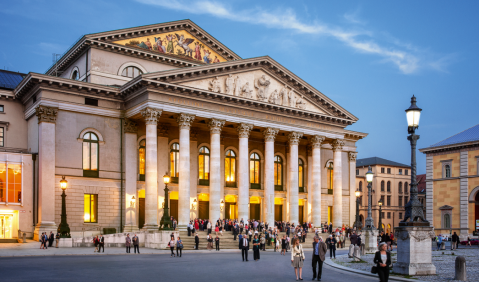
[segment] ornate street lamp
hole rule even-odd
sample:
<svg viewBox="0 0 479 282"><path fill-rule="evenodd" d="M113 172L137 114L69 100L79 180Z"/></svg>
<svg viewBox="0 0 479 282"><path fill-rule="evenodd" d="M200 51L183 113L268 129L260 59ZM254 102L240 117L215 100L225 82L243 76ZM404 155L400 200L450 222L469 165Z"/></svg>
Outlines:
<svg viewBox="0 0 479 282"><path fill-rule="evenodd" d="M358 230L362 228L362 224L359 218L359 202L360 192L358 188L355 192L356 200L356 220L353 227L355 227L357 231Z"/></svg>
<svg viewBox="0 0 479 282"><path fill-rule="evenodd" d="M419 124L420 115L422 110L416 104L416 98L414 95L411 99L411 105L406 111L408 126L408 133L410 134L407 139L410 141L411 147L411 172L410 195L410 200L405 206L405 216L403 220L398 224L401 226L429 226L429 222L425 219L423 211L423 206L419 200L418 195L416 175L416 146L419 135L415 135L415 130L418 128ZM406 189L409 187L405 187Z"/></svg>
<svg viewBox="0 0 479 282"><path fill-rule="evenodd" d="M160 222L160 225L159 230L173 230L173 225L168 213L168 185L170 181L170 178L167 171L166 173L163 177L165 186L164 192L165 190L164 210L164 212Z"/></svg>
<svg viewBox="0 0 479 282"><path fill-rule="evenodd" d="M379 224L378 230L379 228L379 233L383 232L382 223L382 204L383 204L382 200L380 200L378 201L379 209L379 219L378 226Z"/></svg>
<svg viewBox="0 0 479 282"><path fill-rule="evenodd" d="M368 183L368 215L365 222L366 229L373 230L371 229L375 229L374 224L373 217L372 219L371 203L372 199L370 198L372 197L371 193L372 187L372 183L374 175L371 169L371 166L368 167L368 171L366 174L366 180Z"/></svg>
<svg viewBox="0 0 479 282"><path fill-rule="evenodd" d="M65 180L65 176L62 176L62 180L60 182L60 186L62 190L62 205L61 222L57 230L58 234L59 232L62 238L70 238L70 230L69 226L67 222L66 205L65 199L66 197L65 191L67 187L67 183L69 183Z"/></svg>

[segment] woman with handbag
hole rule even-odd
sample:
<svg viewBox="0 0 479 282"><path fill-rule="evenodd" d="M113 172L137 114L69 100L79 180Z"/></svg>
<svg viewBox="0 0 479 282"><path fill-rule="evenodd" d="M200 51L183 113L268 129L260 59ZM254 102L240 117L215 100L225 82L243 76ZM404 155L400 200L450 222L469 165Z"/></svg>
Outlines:
<svg viewBox="0 0 479 282"><path fill-rule="evenodd" d="M178 237L176 243L176 254L178 257L178 250L179 252L179 257L182 257L182 251L183 247L182 240L181 241L180 237Z"/></svg>
<svg viewBox="0 0 479 282"><path fill-rule="evenodd" d="M391 256L389 251L387 251L387 243L383 242L381 242L379 246L379 251L375 252L374 262L377 265L372 267L371 272L372 274L377 273L381 282L386 282L388 281L391 262Z"/></svg>
<svg viewBox="0 0 479 282"><path fill-rule="evenodd" d="M168 246L170 247L171 253L170 257L175 257L174 249L175 247L175 241L173 236L172 235L170 242L169 240Z"/></svg>
<svg viewBox="0 0 479 282"><path fill-rule="evenodd" d="M296 277L296 281L300 280L304 280L302 278L302 270L305 257L302 246L303 245L299 244L299 239L295 238L297 239L294 239L293 244L291 255L291 264L294 268ZM299 279L298 276L298 271L299 273Z"/></svg>

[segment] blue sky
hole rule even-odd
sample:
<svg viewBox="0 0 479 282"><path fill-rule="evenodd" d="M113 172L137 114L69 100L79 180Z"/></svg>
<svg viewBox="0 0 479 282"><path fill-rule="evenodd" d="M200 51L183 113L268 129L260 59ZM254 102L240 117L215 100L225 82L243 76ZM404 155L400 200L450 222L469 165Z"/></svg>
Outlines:
<svg viewBox="0 0 479 282"><path fill-rule="evenodd" d="M359 121L347 129L369 133L368 137L358 143L359 158L376 156L408 164L410 160L410 148L407 139L407 128L404 110L409 107L410 98L414 93L423 112L420 122L418 148L426 147L479 123L477 108L479 101L479 54L479 1L278 1L221 1L145 0L117 1L88 0L78 1L6 1L0 10L0 67L15 71L43 73L51 64L52 53L63 53L83 34L184 19L190 19L242 57L247 58L268 55L358 117ZM425 156L418 153L418 173L425 173Z"/></svg>

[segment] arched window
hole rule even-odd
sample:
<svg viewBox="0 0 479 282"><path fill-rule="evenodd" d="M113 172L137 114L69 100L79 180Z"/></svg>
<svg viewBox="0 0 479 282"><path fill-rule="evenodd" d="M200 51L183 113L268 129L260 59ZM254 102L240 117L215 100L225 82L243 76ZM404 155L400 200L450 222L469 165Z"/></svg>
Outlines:
<svg viewBox="0 0 479 282"><path fill-rule="evenodd" d="M446 165L444 166L445 172L445 176L446 178L450 178L451 176L451 169L450 165Z"/></svg>
<svg viewBox="0 0 479 282"><path fill-rule="evenodd" d="M210 157L210 152L208 148L204 146L200 148L199 153L198 165L199 169L199 184L202 185L209 185L209 181Z"/></svg>
<svg viewBox="0 0 479 282"><path fill-rule="evenodd" d="M139 146L139 180L141 181L145 181L145 169L146 151L146 140L144 139L140 141Z"/></svg>
<svg viewBox="0 0 479 282"><path fill-rule="evenodd" d="M99 171L98 173L99 165L99 145L98 140L99 142L98 136L92 132L88 132L83 135L83 177L99 177Z"/></svg>
<svg viewBox="0 0 479 282"><path fill-rule="evenodd" d="M333 177L334 171L333 166L333 162L330 162L327 168L328 170L327 178L328 180L328 194L333 194Z"/></svg>
<svg viewBox="0 0 479 282"><path fill-rule="evenodd" d="M360 181L359 184L359 191L362 192L362 181Z"/></svg>
<svg viewBox="0 0 479 282"><path fill-rule="evenodd" d="M283 174L283 161L281 157L279 156L275 156L274 159L274 179L275 191L283 191L283 180L282 182Z"/></svg>
<svg viewBox="0 0 479 282"><path fill-rule="evenodd" d="M261 188L260 181L260 158L258 154L253 152L250 156L250 188L253 189L259 189Z"/></svg>
<svg viewBox="0 0 479 282"><path fill-rule="evenodd" d="M381 181L381 192L384 192L385 190L385 182L383 181Z"/></svg>
<svg viewBox="0 0 479 282"><path fill-rule="evenodd" d="M391 192L391 183L389 180L387 183L387 192Z"/></svg>
<svg viewBox="0 0 479 282"><path fill-rule="evenodd" d="M450 215L448 214L444 214L444 228L446 229L450 229L451 227Z"/></svg>
<svg viewBox="0 0 479 282"><path fill-rule="evenodd" d="M408 182L405 182L404 185L404 194L408 194L409 188Z"/></svg>
<svg viewBox="0 0 479 282"><path fill-rule="evenodd" d="M132 78L134 78L144 73L139 68L132 66L130 66L123 69L122 74L122 76Z"/></svg>
<svg viewBox="0 0 479 282"><path fill-rule="evenodd" d="M302 159L299 159L298 170L298 182L299 192L304 192L304 163Z"/></svg>
<svg viewBox="0 0 479 282"><path fill-rule="evenodd" d="M179 172L178 167L179 169L179 148L180 148L178 143L173 143L170 148L170 172L171 182L174 183L178 183Z"/></svg>
<svg viewBox="0 0 479 282"><path fill-rule="evenodd" d="M402 193L402 182L399 182L398 185L398 193Z"/></svg>
<svg viewBox="0 0 479 282"><path fill-rule="evenodd" d="M227 150L225 158L225 174L226 186L229 187L236 187L236 179L235 175L236 169L236 155L234 151L232 150Z"/></svg>
<svg viewBox="0 0 479 282"><path fill-rule="evenodd" d="M79 80L79 71L76 69L72 72L71 79L75 80Z"/></svg>

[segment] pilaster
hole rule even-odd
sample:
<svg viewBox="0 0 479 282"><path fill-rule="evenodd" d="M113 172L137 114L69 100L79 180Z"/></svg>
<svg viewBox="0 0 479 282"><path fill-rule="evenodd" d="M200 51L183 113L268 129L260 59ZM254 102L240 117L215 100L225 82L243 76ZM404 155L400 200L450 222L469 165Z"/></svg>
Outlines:
<svg viewBox="0 0 479 282"><path fill-rule="evenodd" d="M355 192L356 188L356 165L357 153L355 152L349 152L348 157L349 155L349 210L349 226L351 227L354 225L356 208L355 210L356 202Z"/></svg>
<svg viewBox="0 0 479 282"><path fill-rule="evenodd" d="M468 218L469 220L469 209L468 211L469 205L468 198L469 194L468 187L468 177L467 179L468 171L468 151L460 151L460 177L461 175L460 184L460 227L461 229L460 234L461 240L467 240L467 236L469 235Z"/></svg>

